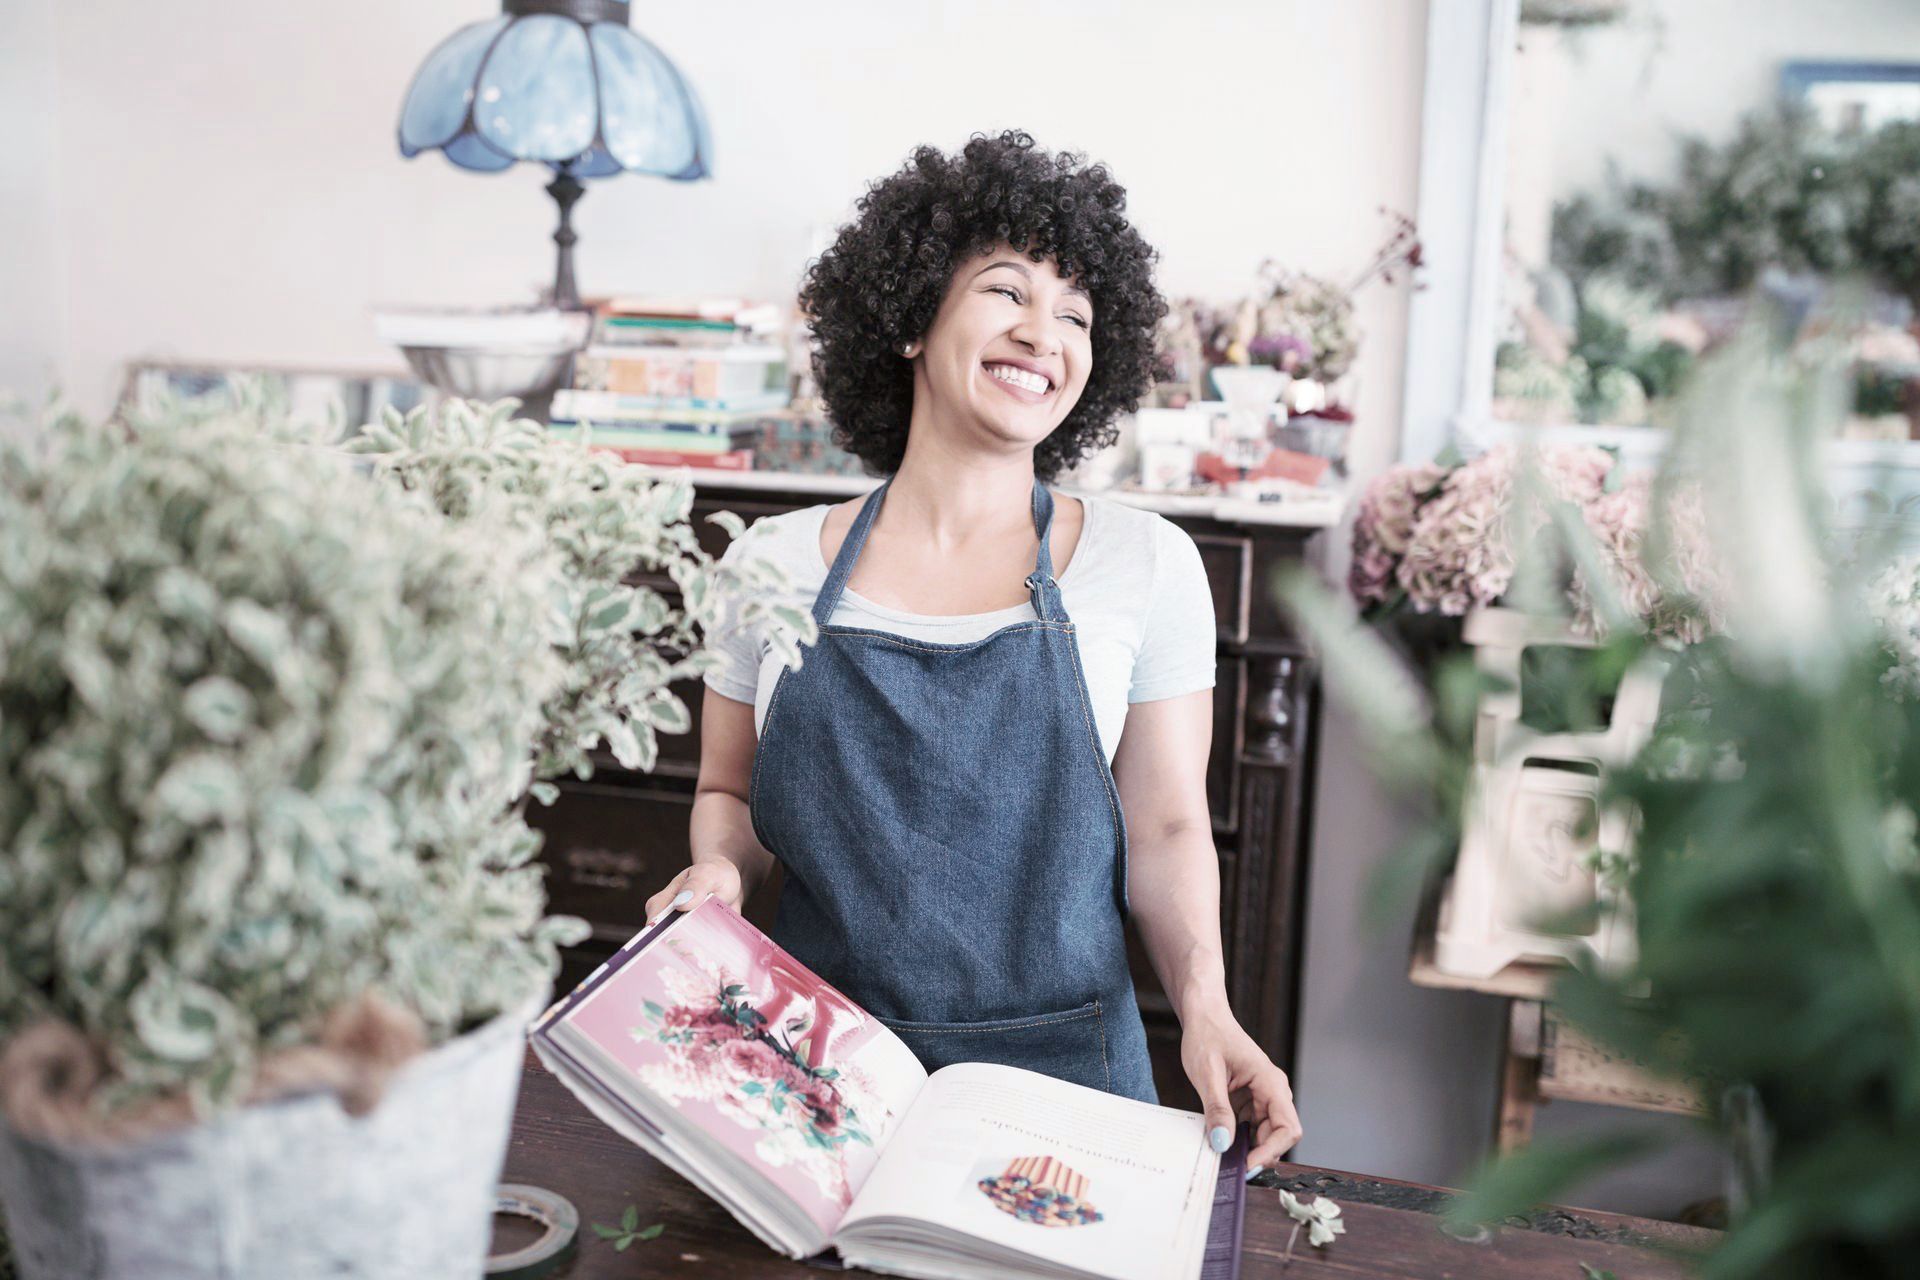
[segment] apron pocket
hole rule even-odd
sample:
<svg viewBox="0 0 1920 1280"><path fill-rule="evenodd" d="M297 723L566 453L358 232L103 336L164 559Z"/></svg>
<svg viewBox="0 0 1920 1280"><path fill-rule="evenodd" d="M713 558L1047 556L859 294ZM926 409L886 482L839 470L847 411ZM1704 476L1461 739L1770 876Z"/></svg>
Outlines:
<svg viewBox="0 0 1920 1280"><path fill-rule="evenodd" d="M877 1018L903 1041L929 1072L961 1062L987 1062L1024 1068L1091 1088L1111 1090L1111 1077L1102 1005L1096 1000L1077 1008L1016 1018L974 1022L930 1022Z"/></svg>

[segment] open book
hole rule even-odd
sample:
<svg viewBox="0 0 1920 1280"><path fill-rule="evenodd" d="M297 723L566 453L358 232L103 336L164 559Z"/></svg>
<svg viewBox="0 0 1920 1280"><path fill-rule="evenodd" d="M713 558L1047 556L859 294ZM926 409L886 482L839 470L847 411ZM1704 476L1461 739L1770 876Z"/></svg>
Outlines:
<svg viewBox="0 0 1920 1280"><path fill-rule="evenodd" d="M716 897L640 933L584 984L538 1019L529 1037L541 1061L602 1120L704 1190L772 1248L799 1259L833 1248L850 1265L930 1280L1060 1277L1064 1280L1197 1280L1202 1274L1227 1276L1235 1269L1242 1187L1236 1146L1226 1171L1206 1143L1202 1116L1131 1100L1002 1064L960 1063L929 1074L885 1025L814 975Z"/></svg>

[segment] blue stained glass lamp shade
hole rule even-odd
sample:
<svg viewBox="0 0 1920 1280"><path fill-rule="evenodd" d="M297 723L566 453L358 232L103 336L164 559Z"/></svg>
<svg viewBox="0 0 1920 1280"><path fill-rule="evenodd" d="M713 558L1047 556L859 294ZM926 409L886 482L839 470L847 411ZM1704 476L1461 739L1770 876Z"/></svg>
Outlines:
<svg viewBox="0 0 1920 1280"><path fill-rule="evenodd" d="M578 306L571 270L570 208L584 190L580 181L635 171L687 182L709 176L711 144L704 111L691 84L657 47L628 28L626 0L505 0L501 15L463 27L433 50L417 72L401 109L397 141L403 157L437 149L459 168L495 173L523 160L547 164L557 175L547 189L560 206L560 260L555 289L556 306Z"/></svg>

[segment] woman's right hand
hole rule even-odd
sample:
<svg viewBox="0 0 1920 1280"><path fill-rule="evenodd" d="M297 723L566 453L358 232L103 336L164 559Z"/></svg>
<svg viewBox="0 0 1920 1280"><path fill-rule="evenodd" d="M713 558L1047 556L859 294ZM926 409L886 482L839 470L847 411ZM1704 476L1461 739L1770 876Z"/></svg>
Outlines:
<svg viewBox="0 0 1920 1280"><path fill-rule="evenodd" d="M744 895L739 869L730 861L723 858L693 864L679 873L661 890L649 898L645 905L646 921L651 926L669 910L689 910L711 893L736 910L741 908Z"/></svg>

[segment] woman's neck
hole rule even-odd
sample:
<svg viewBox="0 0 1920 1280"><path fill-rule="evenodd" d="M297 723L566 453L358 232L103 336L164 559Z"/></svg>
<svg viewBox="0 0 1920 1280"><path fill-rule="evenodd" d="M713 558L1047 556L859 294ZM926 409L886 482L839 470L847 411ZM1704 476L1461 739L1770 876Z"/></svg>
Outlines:
<svg viewBox="0 0 1920 1280"><path fill-rule="evenodd" d="M977 539L1016 536L1020 530L1032 537L1032 493L1035 477L1030 452L995 456L944 447L924 433L911 434L903 459L891 482L881 519L941 550L960 548Z"/></svg>

